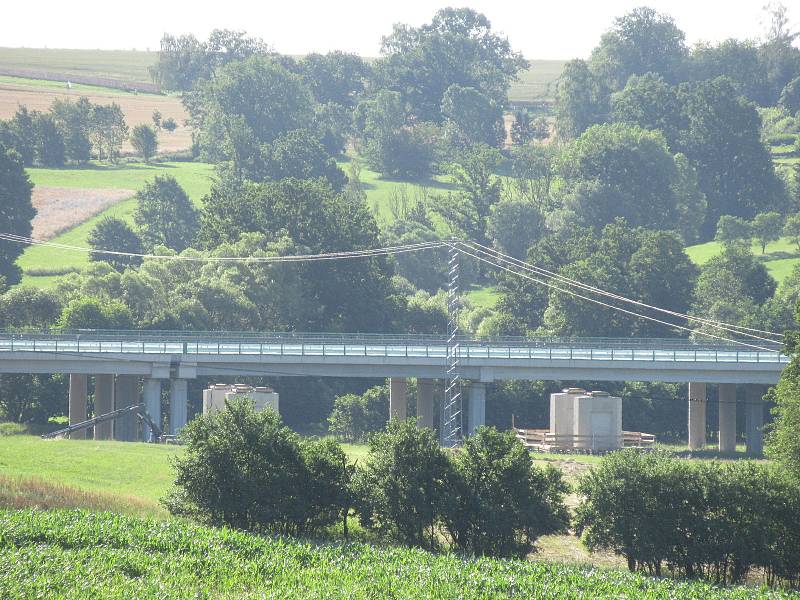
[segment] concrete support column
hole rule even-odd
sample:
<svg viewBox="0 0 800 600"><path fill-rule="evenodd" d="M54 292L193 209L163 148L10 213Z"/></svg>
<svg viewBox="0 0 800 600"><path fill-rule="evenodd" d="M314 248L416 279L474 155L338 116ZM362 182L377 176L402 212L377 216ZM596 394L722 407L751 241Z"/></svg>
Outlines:
<svg viewBox="0 0 800 600"><path fill-rule="evenodd" d="M393 378L390 378L390 398L389 402L390 406L390 420L398 419L403 420L407 418L407 413L408 409L407 402L407 380L404 378Z"/></svg>
<svg viewBox="0 0 800 600"><path fill-rule="evenodd" d="M188 382L184 379L172 379L170 385L170 415L169 432L173 435L177 434L181 428L185 426L187 422L188 408Z"/></svg>
<svg viewBox="0 0 800 600"><path fill-rule="evenodd" d="M699 450L705 447L706 437L706 383L690 382L689 387L688 436L689 450Z"/></svg>
<svg viewBox="0 0 800 600"><path fill-rule="evenodd" d="M746 428L746 451L749 456L758 457L763 456L763 415L764 409L763 396L761 386L749 384L745 386Z"/></svg>
<svg viewBox="0 0 800 600"><path fill-rule="evenodd" d="M719 384L718 388L719 392L719 451L722 453L731 453L736 451L736 388L735 384Z"/></svg>
<svg viewBox="0 0 800 600"><path fill-rule="evenodd" d="M69 425L73 425L87 420L88 377L84 374L71 374L69 382ZM86 439L86 429L70 433L70 439Z"/></svg>
<svg viewBox="0 0 800 600"><path fill-rule="evenodd" d="M94 416L97 417L108 413L113 410L114 400L114 375L96 375L94 389ZM94 440L108 440L112 439L113 421L107 421L96 424L94 428Z"/></svg>
<svg viewBox="0 0 800 600"><path fill-rule="evenodd" d="M417 422L419 427L433 428L433 390L434 384L433 380L427 379L417 379Z"/></svg>
<svg viewBox="0 0 800 600"><path fill-rule="evenodd" d="M161 425L161 380L148 378L144 380L143 389L143 398L146 410L151 419L160 427ZM151 432L149 426L143 423L143 440L147 442L151 440Z"/></svg>
<svg viewBox="0 0 800 600"><path fill-rule="evenodd" d="M468 401L469 405L468 420L468 426L467 431L468 435L473 435L478 427L485 425L486 384L479 382L471 382L468 392Z"/></svg>
<svg viewBox="0 0 800 600"><path fill-rule="evenodd" d="M118 375L116 379L114 399L115 403L115 411L138 403L138 377L131 375ZM138 420L135 414L129 413L114 420L114 439L121 441L135 441L137 437Z"/></svg>

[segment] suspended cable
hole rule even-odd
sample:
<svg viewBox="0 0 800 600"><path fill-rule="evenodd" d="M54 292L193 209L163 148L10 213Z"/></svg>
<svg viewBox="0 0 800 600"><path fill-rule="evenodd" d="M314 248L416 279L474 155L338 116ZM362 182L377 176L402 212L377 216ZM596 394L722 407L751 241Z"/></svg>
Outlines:
<svg viewBox="0 0 800 600"><path fill-rule="evenodd" d="M169 260L191 262L251 262L262 263L305 262L327 260L333 260L379 256L437 248L447 246L445 242L434 241L372 249L311 254L279 256L223 257L176 255L164 255L128 252L89 248L41 240L5 233L0 233L0 239L16 243L94 254L149 259Z"/></svg>
<svg viewBox="0 0 800 600"><path fill-rule="evenodd" d="M775 352L775 349L766 348L738 340L700 331L697 331L687 327L664 321L650 316L644 315L579 294L573 291L564 289L547 282L516 271L478 255L468 252L462 248L461 252L478 260L486 263L496 268L499 268L513 274L546 286L557 291L597 304L601 306L627 314L635 317L644 319L670 327L705 336L717 339L731 343L767 352Z"/></svg>
<svg viewBox="0 0 800 600"><path fill-rule="evenodd" d="M769 331L746 327L694 316L651 305L598 288L531 264L475 242L457 242L461 245L470 245L475 251L492 257L501 262L507 263L544 277L554 278L573 286L600 294L611 298L654 310L677 317L710 325L717 328L764 341L771 342L777 341L746 333L747 330L783 338L783 334Z"/></svg>

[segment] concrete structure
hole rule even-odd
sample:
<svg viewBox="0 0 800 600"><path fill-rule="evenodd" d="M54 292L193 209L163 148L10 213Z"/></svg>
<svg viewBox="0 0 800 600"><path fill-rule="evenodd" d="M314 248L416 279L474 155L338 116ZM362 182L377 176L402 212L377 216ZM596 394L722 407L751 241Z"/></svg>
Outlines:
<svg viewBox="0 0 800 600"><path fill-rule="evenodd" d="M583 395L575 396L573 409L575 448L596 451L604 451L617 449L622 447L622 402L620 397L612 397L607 392L593 391Z"/></svg>
<svg viewBox="0 0 800 600"><path fill-rule="evenodd" d="M170 401L169 424L169 435L175 435L187 424L188 410L188 383L186 379L173 379L170 383Z"/></svg>
<svg viewBox="0 0 800 600"><path fill-rule="evenodd" d="M138 377L127 375L116 376L114 398L114 410L116 410L139 403L139 388ZM138 430L138 420L135 414L128 414L113 421L114 440L125 441L135 441L139 437Z"/></svg>
<svg viewBox="0 0 800 600"><path fill-rule="evenodd" d="M575 397L586 394L586 390L579 388L568 388L559 393L551 394L550 399L549 432L557 436L570 436L574 435L574 401Z"/></svg>
<svg viewBox="0 0 800 600"><path fill-rule="evenodd" d="M186 423L186 382L199 376L263 376L280 372L282 376L315 376L391 378L390 413L394 419L408 416L405 379L431 380L443 377L446 357L446 340L424 336L388 336L364 334L245 334L229 335L176 332L112 332L55 335L45 332L38 334L0 334L0 373L60 373L95 376L95 414L111 411L113 404L113 376L134 376L155 382L170 380L170 432L174 433ZM460 374L463 380L481 384L502 380L690 382L689 439L692 450L705 446L705 383L775 385L789 359L781 355L779 344L764 351L740 350L730 345L694 342L687 340L607 339L503 339L495 340L460 340ZM762 446L763 405L748 400L746 406L748 451L757 456ZM467 432L482 423L481 409L486 403L478 386L473 399L465 398ZM76 378L72 406L75 420L81 415L80 384ZM97 439L110 439L112 423L98 424ZM145 394L154 402L157 383L148 383ZM728 436L731 416L723 410L724 436ZM423 416L431 405L420 402L418 416ZM750 393L760 403L760 391Z"/></svg>
<svg viewBox="0 0 800 600"><path fill-rule="evenodd" d="M485 425L486 386L484 382L471 382L468 391L468 401L467 426L466 435L473 435L478 427Z"/></svg>
<svg viewBox="0 0 800 600"><path fill-rule="evenodd" d="M434 388L434 381L429 379L417 379L417 417L419 427L433 428L434 424L434 400L433 396Z"/></svg>
<svg viewBox="0 0 800 600"><path fill-rule="evenodd" d="M407 392L407 380L403 377L392 377L390 380L389 416L390 420L396 419L403 420L407 418L408 411Z"/></svg>
<svg viewBox="0 0 800 600"><path fill-rule="evenodd" d="M759 457L763 455L763 423L764 413L763 392L761 387L756 385L745 385L746 427L745 435L746 443L746 451L749 456Z"/></svg>
<svg viewBox="0 0 800 600"><path fill-rule="evenodd" d="M105 414L113 410L114 386L114 376L109 374L95 375L94 412L95 416ZM112 439L113 429L113 421L107 421L102 423L97 424L94 429L94 440L108 440Z"/></svg>
<svg viewBox="0 0 800 600"><path fill-rule="evenodd" d="M719 415L718 446L720 452L735 452L736 448L736 385L724 383L718 386Z"/></svg>
<svg viewBox="0 0 800 600"><path fill-rule="evenodd" d="M699 450L705 447L706 439L706 382L690 382L688 389L689 402L688 413L688 444L690 450Z"/></svg>
<svg viewBox="0 0 800 600"><path fill-rule="evenodd" d="M88 377L84 374L71 374L69 381L69 423L72 424L83 422L87 419L88 383ZM86 439L86 430L76 431L69 439Z"/></svg>
<svg viewBox="0 0 800 600"><path fill-rule="evenodd" d="M225 409L225 402L237 397L246 397L253 402L256 410L260 411L271 409L279 414L279 395L270 387L255 387L243 384L214 384L203 390L203 415Z"/></svg>

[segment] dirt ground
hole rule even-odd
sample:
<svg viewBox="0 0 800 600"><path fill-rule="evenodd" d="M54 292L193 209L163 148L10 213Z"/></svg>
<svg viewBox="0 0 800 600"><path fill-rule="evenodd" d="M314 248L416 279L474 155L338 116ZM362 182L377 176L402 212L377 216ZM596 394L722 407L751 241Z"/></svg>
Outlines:
<svg viewBox="0 0 800 600"><path fill-rule="evenodd" d="M108 104L115 102L120 105L125 115L126 122L131 129L141 123L152 124L151 116L154 110L160 110L163 120L172 117L179 124L178 128L172 134L162 130L159 135L159 152L174 152L188 149L191 145L191 129L182 124L188 115L178 97L143 94L116 93L111 90L107 92L90 92L66 89L60 90L56 87L40 87L18 84L0 83L0 119L9 119L20 105L26 105L29 110L47 111L55 98L76 100L81 96L87 96L93 103ZM123 153L134 151L127 141L122 148Z"/></svg>
<svg viewBox="0 0 800 600"><path fill-rule="evenodd" d="M114 204L130 197L136 193L132 190L122 189L102 189L64 188L35 186L32 196L32 203L38 212L32 222L33 230L32 237L44 240L48 239L70 228L83 222Z"/></svg>

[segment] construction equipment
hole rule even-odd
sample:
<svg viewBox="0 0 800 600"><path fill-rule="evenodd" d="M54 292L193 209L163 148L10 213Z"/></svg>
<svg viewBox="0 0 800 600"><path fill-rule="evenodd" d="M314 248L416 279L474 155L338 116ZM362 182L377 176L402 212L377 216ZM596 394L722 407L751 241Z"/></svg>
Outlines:
<svg viewBox="0 0 800 600"><path fill-rule="evenodd" d="M68 436L73 432L78 431L92 427L99 423L116 419L129 414L133 413L150 428L150 442L158 443L162 439L163 433L161 429L147 412L144 403L132 405L103 414L79 423L74 424L59 430L48 433L41 436L44 439L50 439L63 436Z"/></svg>

